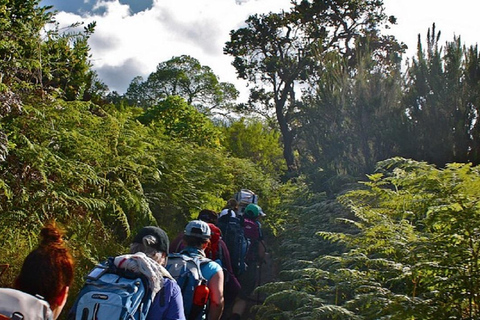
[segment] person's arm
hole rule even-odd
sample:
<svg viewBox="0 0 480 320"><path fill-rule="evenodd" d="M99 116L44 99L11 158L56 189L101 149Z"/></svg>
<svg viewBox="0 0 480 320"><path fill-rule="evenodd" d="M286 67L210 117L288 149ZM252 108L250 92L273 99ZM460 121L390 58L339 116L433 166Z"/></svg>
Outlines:
<svg viewBox="0 0 480 320"><path fill-rule="evenodd" d="M223 312L224 306L224 295L223 291L224 287L224 277L223 270L219 270L218 272L214 274L210 280L209 279L208 287L210 291L209 302L210 300L208 315L208 320L219 320Z"/></svg>
<svg viewBox="0 0 480 320"><path fill-rule="evenodd" d="M183 300L181 291L179 285L172 281L169 281L169 289L171 290L171 294L170 298L167 302L166 311L161 319L165 320L186 320L184 312Z"/></svg>

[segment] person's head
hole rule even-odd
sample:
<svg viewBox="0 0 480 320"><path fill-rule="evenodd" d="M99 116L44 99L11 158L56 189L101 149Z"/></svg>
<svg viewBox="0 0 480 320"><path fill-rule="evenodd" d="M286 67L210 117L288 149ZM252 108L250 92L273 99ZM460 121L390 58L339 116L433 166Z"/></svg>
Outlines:
<svg viewBox="0 0 480 320"><path fill-rule="evenodd" d="M254 204L250 204L246 206L244 213L245 217L249 219L257 219L258 217L262 217L266 215L258 205Z"/></svg>
<svg viewBox="0 0 480 320"><path fill-rule="evenodd" d="M134 238L130 246L130 253L142 252L157 262L162 265L166 265L166 258L168 254L169 248L169 240L168 236L165 231L158 227L152 226L147 226L142 228Z"/></svg>
<svg viewBox="0 0 480 320"><path fill-rule="evenodd" d="M236 199L232 198L228 200L225 208L228 209L230 209L236 211L238 208L238 203Z"/></svg>
<svg viewBox="0 0 480 320"><path fill-rule="evenodd" d="M204 210L201 210L197 218L199 220L201 220L207 223L211 223L215 224L216 223L218 218L218 214L215 211L207 209L202 209Z"/></svg>
<svg viewBox="0 0 480 320"><path fill-rule="evenodd" d="M54 223L50 223L43 228L40 233L41 239L39 246L28 255L24 261L20 273L15 281L15 288L32 295L40 295L49 303L56 319L62 310L67 298L69 288L73 280L74 272L74 262L72 257L65 245L62 238L63 234Z"/></svg>
<svg viewBox="0 0 480 320"><path fill-rule="evenodd" d="M205 249L209 242L211 235L211 231L209 226L206 222L199 220L193 220L186 225L184 232L184 240L187 246L196 247L196 248Z"/></svg>

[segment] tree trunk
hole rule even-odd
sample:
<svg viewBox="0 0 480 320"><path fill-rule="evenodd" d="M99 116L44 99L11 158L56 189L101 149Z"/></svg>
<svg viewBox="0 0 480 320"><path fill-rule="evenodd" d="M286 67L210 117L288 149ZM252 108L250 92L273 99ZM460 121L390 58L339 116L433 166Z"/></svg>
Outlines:
<svg viewBox="0 0 480 320"><path fill-rule="evenodd" d="M288 94L288 87L284 88L282 93L280 99L276 100L275 103L277 120L279 125L282 136L283 144L283 154L287 165L288 171L291 173L297 171L293 149L293 144L294 136L292 131L289 127L288 121L283 113Z"/></svg>

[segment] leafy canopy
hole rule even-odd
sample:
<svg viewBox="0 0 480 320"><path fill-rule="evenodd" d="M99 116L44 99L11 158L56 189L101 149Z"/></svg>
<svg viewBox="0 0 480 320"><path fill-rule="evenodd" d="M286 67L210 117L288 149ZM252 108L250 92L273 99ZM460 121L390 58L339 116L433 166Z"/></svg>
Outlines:
<svg viewBox="0 0 480 320"><path fill-rule="evenodd" d="M221 110L229 109L238 96L238 92L232 84L220 81L209 66L202 66L198 60L190 56L182 55L161 63L157 66L157 70L149 75L145 81L140 77L133 79L125 95L126 99L133 104L145 108L145 109L155 105L171 96L180 96L189 104L194 106L201 112L207 115L210 115Z"/></svg>
<svg viewBox="0 0 480 320"><path fill-rule="evenodd" d="M228 152L233 156L238 158L249 159L261 167L263 172L267 172L273 175L278 175L286 170L284 158L283 159L279 132L270 128L263 121L256 119L250 119L242 118L234 122L223 128L223 144Z"/></svg>
<svg viewBox="0 0 480 320"><path fill-rule="evenodd" d="M138 118L143 124L151 124L160 126L168 136L185 140L200 145L215 147L220 147L220 132L208 117L201 113L194 107L188 104L185 100L178 96L169 96L164 100L149 108Z"/></svg>

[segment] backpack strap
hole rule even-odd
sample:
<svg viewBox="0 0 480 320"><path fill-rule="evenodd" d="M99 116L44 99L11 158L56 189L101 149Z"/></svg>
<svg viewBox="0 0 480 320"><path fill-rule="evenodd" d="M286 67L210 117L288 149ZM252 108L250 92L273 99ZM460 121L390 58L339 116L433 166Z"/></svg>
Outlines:
<svg viewBox="0 0 480 320"><path fill-rule="evenodd" d="M198 260L199 261L199 265L202 265L211 261L213 261L212 260L208 258L203 256L197 255L192 256L190 252L187 250L185 249L181 251L180 254L185 255L189 257L194 260Z"/></svg>
<svg viewBox="0 0 480 320"><path fill-rule="evenodd" d="M133 278L139 278L142 282L145 288L145 294L142 299L143 303L142 304L144 308L149 308L154 299L153 291L150 285L150 282L146 275L145 275L140 272L134 272L126 269L120 268L116 266L114 261L116 257L108 257L107 261L104 262L104 265L108 266L108 270L113 273L119 276L132 279ZM95 317L92 319L96 319Z"/></svg>
<svg viewBox="0 0 480 320"><path fill-rule="evenodd" d="M218 252L217 256L218 254L218 258L222 263L223 266L224 254L223 247L222 247L219 242L218 245L218 251L216 252ZM220 238L219 240L221 240Z"/></svg>
<svg viewBox="0 0 480 320"><path fill-rule="evenodd" d="M186 256L190 258L196 264L199 271L199 275L201 279L206 281L206 280L203 276L201 269L201 266L212 261L211 259L204 257L196 255L192 256L188 250L183 250L179 253Z"/></svg>
<svg viewBox="0 0 480 320"><path fill-rule="evenodd" d="M255 220L256 225L257 224L259 232L259 240L263 240L264 236L263 235L263 230L261 224L258 220Z"/></svg>
<svg viewBox="0 0 480 320"><path fill-rule="evenodd" d="M163 307L164 307L166 302L165 299L165 286L163 286L158 294L160 294L160 306Z"/></svg>

